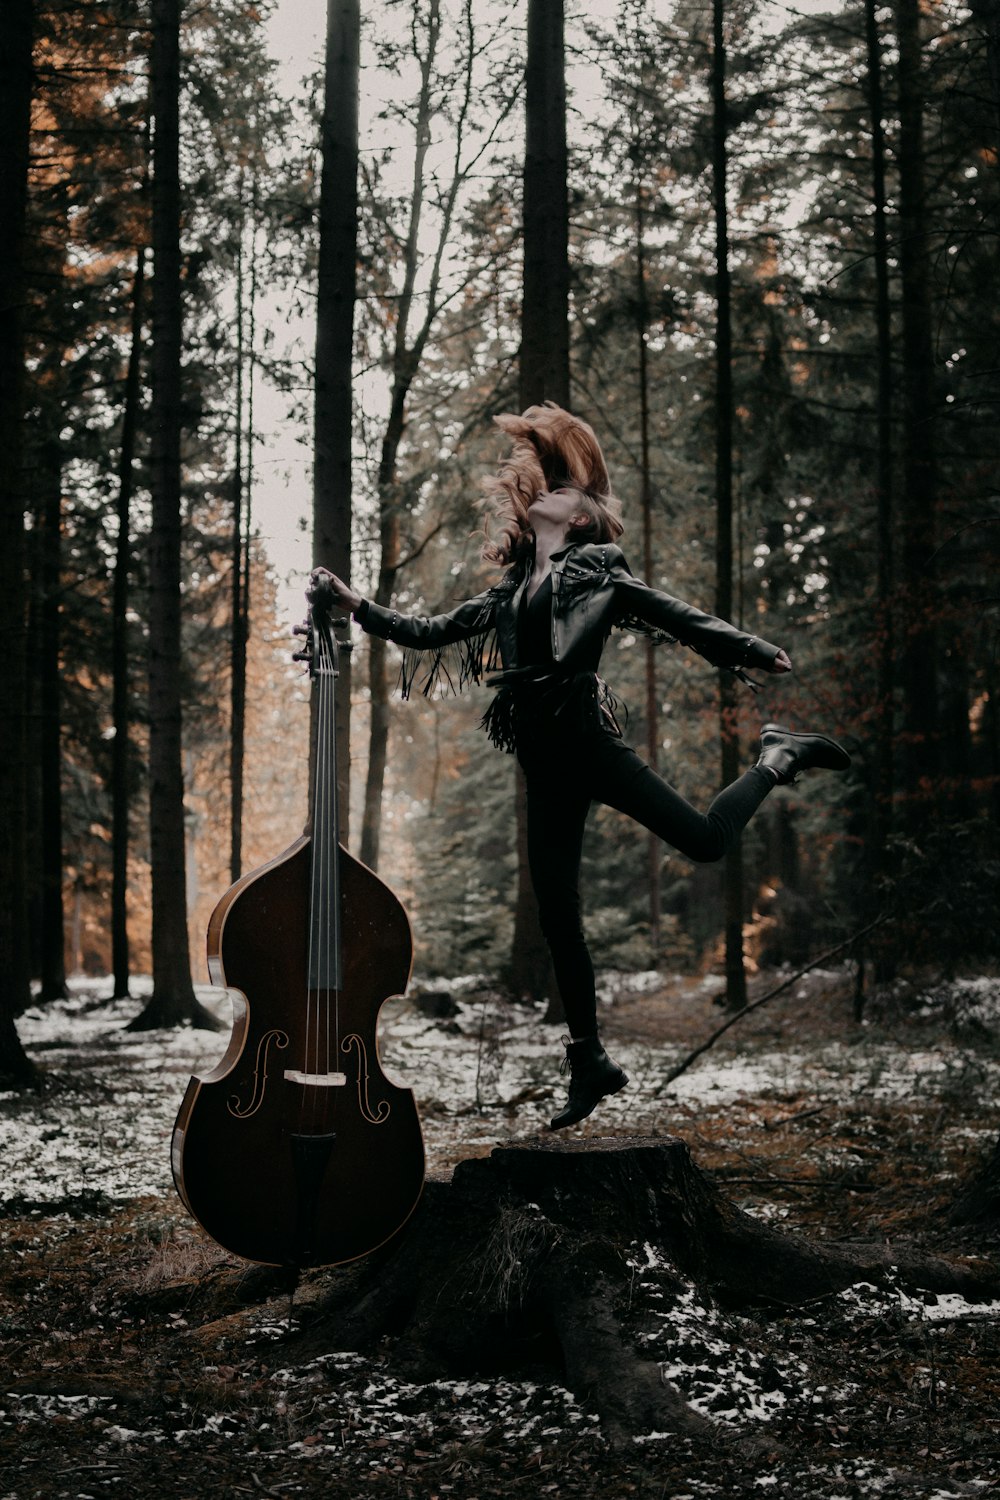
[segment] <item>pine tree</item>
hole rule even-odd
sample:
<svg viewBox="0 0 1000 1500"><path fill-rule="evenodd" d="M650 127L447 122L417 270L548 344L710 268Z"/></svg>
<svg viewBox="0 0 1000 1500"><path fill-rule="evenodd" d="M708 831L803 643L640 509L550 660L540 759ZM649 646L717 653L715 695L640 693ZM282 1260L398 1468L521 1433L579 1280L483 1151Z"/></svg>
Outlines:
<svg viewBox="0 0 1000 1500"><path fill-rule="evenodd" d="M0 815L5 831L0 854L0 1076L20 1086L34 1081L35 1071L18 1038L14 1019L29 1003L27 928L24 892L26 800L25 637L23 445L26 255L26 221L34 10L31 0L14 0L4 13L5 45L0 51L0 119L5 150L0 155L0 263L4 267L0 306L0 439L5 458L0 490L0 628L5 664L0 691Z"/></svg>
<svg viewBox="0 0 1000 1500"><path fill-rule="evenodd" d="M406 440L414 401L425 367L437 360L440 332L449 307L475 278L478 259L484 248L474 236L468 238L459 267L449 269L461 212L473 174L507 119L517 97L513 90L492 119L483 119L476 76L495 38L481 38L473 7L464 7L455 52L446 52L447 30L439 0L431 0L425 11L416 12L411 30L412 62L420 77L416 98L390 111L413 132L413 170L403 223L396 223L395 205L373 192L367 231L374 245L398 244L398 256L382 271L380 291L383 325L371 334L383 347L382 359L389 384L387 417L379 438L376 482L378 573L373 599L386 606L405 582L407 574L432 539L438 522L423 517L424 490L437 462L427 465ZM360 856L374 869L379 859L382 796L388 756L390 679L385 641L369 639L369 746ZM435 166L430 151L435 126L446 127L450 156L446 169ZM461 298L463 318L473 315L469 299ZM396 64L395 46L386 59Z"/></svg>
<svg viewBox="0 0 1000 1500"><path fill-rule="evenodd" d="M328 567L348 582L352 576L352 471L353 415L352 384L358 231L358 113L361 16L359 0L328 0L323 111L320 134L321 169L315 362L313 536L314 563ZM351 658L349 649L340 653L340 684L336 750L341 837L346 845L350 823L350 738Z"/></svg>
<svg viewBox="0 0 1000 1500"><path fill-rule="evenodd" d="M519 410L551 400L568 409L570 403L569 330L569 242L563 0L529 0L525 73L525 146L523 180L523 288L519 366ZM562 1014L551 981L551 963L541 934L528 863L526 800L523 775L518 772L516 799L517 839L517 881L514 929L509 978L515 997L537 1000L550 995L549 1017L556 1019Z"/></svg>
<svg viewBox="0 0 1000 1500"><path fill-rule="evenodd" d="M179 102L180 81L180 8L178 0L152 0L151 103L154 124L152 202L154 278L152 292L152 525L149 571L149 623L150 819L153 919L153 996L131 1025L133 1030L189 1024L213 1025L212 1019L196 999L191 980L186 909L185 858L185 815L181 735L182 718L180 676L181 646L181 367L182 321L180 249Z"/></svg>
<svg viewBox="0 0 1000 1500"><path fill-rule="evenodd" d="M115 999L129 994L130 961L127 911L129 834L131 709L128 618L132 564L131 528L136 432L139 416L142 340L145 312L145 248L139 245L133 282L129 354L122 409L116 508L117 529L112 596L112 704L113 734L110 778L112 863L111 942Z"/></svg>

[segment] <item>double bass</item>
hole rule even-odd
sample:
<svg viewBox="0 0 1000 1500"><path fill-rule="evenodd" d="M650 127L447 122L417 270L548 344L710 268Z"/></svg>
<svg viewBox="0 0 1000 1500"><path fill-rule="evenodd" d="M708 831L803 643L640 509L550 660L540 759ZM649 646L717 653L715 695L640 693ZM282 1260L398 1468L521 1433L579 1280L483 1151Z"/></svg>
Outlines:
<svg viewBox="0 0 1000 1500"><path fill-rule="evenodd" d="M339 1264L362 1256L389 1241L415 1210L424 1183L424 1147L413 1091L391 1082L381 1071L376 1032L382 1003L405 990L412 964L412 937L405 909L389 888L339 843L336 756L336 687L341 649L333 628L334 594L319 571L310 580L305 648L295 658L308 661L314 697L315 744L310 829L277 858L242 877L222 896L210 919L207 942L210 980L231 992L234 1028L225 1055L211 1071L191 1078L172 1133L172 1167L177 1191L188 1210L219 1245L248 1260L292 1268Z"/></svg>

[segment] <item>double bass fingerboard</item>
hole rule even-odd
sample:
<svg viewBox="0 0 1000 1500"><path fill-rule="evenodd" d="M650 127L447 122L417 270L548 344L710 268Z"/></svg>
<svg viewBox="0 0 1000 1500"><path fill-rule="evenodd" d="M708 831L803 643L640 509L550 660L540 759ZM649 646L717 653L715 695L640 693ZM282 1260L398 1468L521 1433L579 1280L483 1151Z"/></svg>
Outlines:
<svg viewBox="0 0 1000 1500"><path fill-rule="evenodd" d="M328 618L318 618L314 607L314 690L318 695L315 768L313 790L309 965L309 989L318 993L338 992L342 986L338 787L336 737L336 683L338 675L338 647Z"/></svg>

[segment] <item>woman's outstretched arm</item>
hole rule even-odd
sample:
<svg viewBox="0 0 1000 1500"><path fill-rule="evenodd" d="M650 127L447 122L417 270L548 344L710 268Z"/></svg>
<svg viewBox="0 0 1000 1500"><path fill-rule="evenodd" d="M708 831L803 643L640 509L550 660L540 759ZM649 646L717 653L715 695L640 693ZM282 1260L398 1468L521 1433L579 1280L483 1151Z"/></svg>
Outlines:
<svg viewBox="0 0 1000 1500"><path fill-rule="evenodd" d="M495 599L491 589L455 606L452 610L430 616L401 614L397 611L385 608L362 596L327 569L315 569L329 583L342 607L348 609L365 631L410 649L435 649L466 640L473 636L486 633L494 623Z"/></svg>
<svg viewBox="0 0 1000 1500"><path fill-rule="evenodd" d="M614 546L611 571L617 599L621 602L622 613L660 629L696 650L715 665L725 667L754 668L776 674L792 671L791 659L783 649L664 592L651 588L632 574L621 550Z"/></svg>

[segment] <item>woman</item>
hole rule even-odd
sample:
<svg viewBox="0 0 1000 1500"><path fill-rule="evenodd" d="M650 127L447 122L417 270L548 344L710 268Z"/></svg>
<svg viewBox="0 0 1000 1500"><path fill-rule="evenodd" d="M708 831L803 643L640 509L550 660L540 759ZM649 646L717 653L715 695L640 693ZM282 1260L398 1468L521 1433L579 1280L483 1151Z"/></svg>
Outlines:
<svg viewBox="0 0 1000 1500"><path fill-rule="evenodd" d="M485 504L501 531L494 541L487 518L484 557L506 567L500 582L476 597L434 617L401 615L363 598L336 577L328 574L339 599L366 631L404 646L403 691L408 694L420 652L434 653L422 684L426 693L443 670L448 647L459 648L459 686L503 666L487 683L498 691L482 723L496 745L515 752L526 776L529 865L539 910L571 1036L565 1049L571 1078L566 1106L549 1122L555 1130L585 1119L603 1097L617 1092L629 1081L599 1042L593 967L582 928L578 884L585 820L595 800L624 812L694 861L716 861L726 853L769 792L811 766L845 770L850 756L831 738L764 726L758 762L699 813L652 770L622 738L613 699L597 674L603 645L615 625L684 644L756 687L746 667L782 675L793 668L785 651L641 582L632 575L616 542L623 529L602 451L591 426L550 402L493 419L513 440L513 452L486 485L491 497Z"/></svg>

